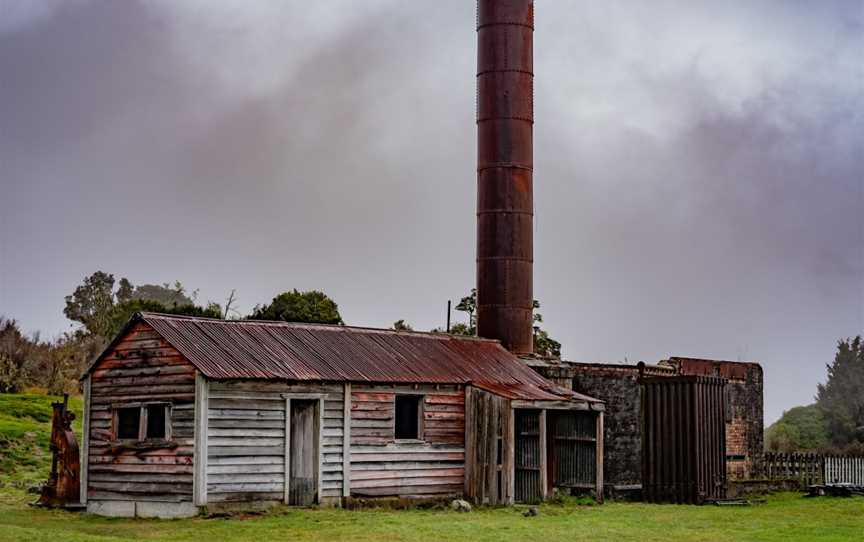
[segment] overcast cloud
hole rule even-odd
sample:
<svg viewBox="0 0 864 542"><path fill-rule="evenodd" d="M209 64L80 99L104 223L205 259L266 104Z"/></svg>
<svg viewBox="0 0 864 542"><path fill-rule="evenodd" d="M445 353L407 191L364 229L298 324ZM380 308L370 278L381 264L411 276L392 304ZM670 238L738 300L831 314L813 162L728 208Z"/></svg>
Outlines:
<svg viewBox="0 0 864 542"><path fill-rule="evenodd" d="M98 268L138 283L180 280L199 292L199 301L221 301L236 287L243 312L289 288L322 289L336 299L348 324L385 326L402 317L421 330L443 325L446 300L462 296L474 283L475 136L474 117L475 30L473 1L176 1L0 0L0 313L18 319L27 330L55 334L70 327L62 314L62 297ZM766 422L790 407L811 401L838 339L864 331L864 1L540 1L536 11L535 288L549 331L564 344L565 358L581 361L655 361L671 354L760 361L766 370Z"/></svg>

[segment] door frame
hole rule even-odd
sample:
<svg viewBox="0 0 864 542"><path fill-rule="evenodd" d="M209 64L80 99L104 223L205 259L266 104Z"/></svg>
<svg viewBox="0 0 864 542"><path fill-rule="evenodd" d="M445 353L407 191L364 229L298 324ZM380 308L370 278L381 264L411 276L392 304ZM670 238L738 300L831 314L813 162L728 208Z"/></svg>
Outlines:
<svg viewBox="0 0 864 542"><path fill-rule="evenodd" d="M316 503L320 504L322 500L323 478L323 437L324 415L324 401L326 393L286 393L281 395L285 400L285 433L284 466L284 481L283 500L284 504L289 505L291 442L291 399L316 401L317 416L315 422L315 439L317 452Z"/></svg>

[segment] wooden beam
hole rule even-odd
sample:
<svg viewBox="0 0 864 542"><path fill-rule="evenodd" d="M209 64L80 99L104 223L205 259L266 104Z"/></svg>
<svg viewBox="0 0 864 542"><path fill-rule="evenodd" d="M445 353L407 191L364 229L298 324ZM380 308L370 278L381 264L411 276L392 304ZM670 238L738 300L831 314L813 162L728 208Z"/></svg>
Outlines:
<svg viewBox="0 0 864 542"><path fill-rule="evenodd" d="M343 478L342 489L342 493L343 497L350 497L351 472L351 459L350 455L351 445L351 408L352 404L351 393L351 383L345 383L343 393L343 433L342 474Z"/></svg>
<svg viewBox="0 0 864 542"><path fill-rule="evenodd" d="M515 416L516 412L514 408L509 408L509 414L507 453L506 458L507 469L506 473L509 478L509 493L507 497L507 503L511 505L515 503Z"/></svg>
<svg viewBox="0 0 864 542"><path fill-rule="evenodd" d="M582 411L603 409L602 403L590 404L586 402L570 401L546 401L540 400L536 401L522 400L513 400L512 404L514 408L523 409L580 410Z"/></svg>
<svg viewBox="0 0 864 542"><path fill-rule="evenodd" d="M207 380L200 372L196 372L196 378L194 410L194 443L193 462L194 466L193 497L194 505L203 506L207 504L207 470L208 448L207 439L209 400L209 385ZM167 418L165 423L170 423Z"/></svg>
<svg viewBox="0 0 864 542"><path fill-rule="evenodd" d="M285 425L284 429L285 433L284 460L284 477L283 500L284 504L289 505L290 483L290 459L291 437L291 399L289 395L288 397L285 397Z"/></svg>
<svg viewBox="0 0 864 542"><path fill-rule="evenodd" d="M318 416L316 422L317 425L315 433L316 437L317 459L317 489L316 494L317 504L321 504L323 495L323 463L324 459L323 448L323 438L324 416L325 405L323 396L318 399Z"/></svg>
<svg viewBox="0 0 864 542"><path fill-rule="evenodd" d="M597 412L596 429L596 481L595 486L597 502L603 503L604 483L603 471L604 467L604 412Z"/></svg>
<svg viewBox="0 0 864 542"><path fill-rule="evenodd" d="M82 443L82 454L80 460L80 495L79 500L81 504L87 504L89 459L89 454L90 412L91 376L89 375L85 377L83 385L83 398Z"/></svg>
<svg viewBox="0 0 864 542"><path fill-rule="evenodd" d="M472 387L466 386L464 393L465 397L464 402L464 414L465 418L464 441L465 456L464 465L464 484L463 491L465 498L471 500L474 504L478 504L474 481L474 475L476 460L475 453L476 426L475 428L474 411L476 396Z"/></svg>
<svg viewBox="0 0 864 542"><path fill-rule="evenodd" d="M548 494L548 478L547 471L548 467L547 446L546 410L541 410L539 416L539 440L540 458L541 498L545 500Z"/></svg>

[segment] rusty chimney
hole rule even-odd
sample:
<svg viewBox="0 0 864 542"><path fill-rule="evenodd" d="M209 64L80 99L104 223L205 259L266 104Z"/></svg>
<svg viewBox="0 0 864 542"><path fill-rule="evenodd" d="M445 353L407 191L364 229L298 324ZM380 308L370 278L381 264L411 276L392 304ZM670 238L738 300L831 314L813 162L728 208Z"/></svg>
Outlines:
<svg viewBox="0 0 864 542"><path fill-rule="evenodd" d="M531 353L533 349L533 286L532 282L533 248L533 0L477 0L478 55L477 60L478 193L477 204L477 322L479 336L496 339L514 353Z"/></svg>

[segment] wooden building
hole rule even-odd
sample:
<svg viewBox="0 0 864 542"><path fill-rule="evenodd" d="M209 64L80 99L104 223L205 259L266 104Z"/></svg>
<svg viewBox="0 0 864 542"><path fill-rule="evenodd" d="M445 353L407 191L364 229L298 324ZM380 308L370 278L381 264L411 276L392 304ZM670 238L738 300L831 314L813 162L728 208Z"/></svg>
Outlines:
<svg viewBox="0 0 864 542"><path fill-rule="evenodd" d="M199 510L270 505L343 504L347 499L387 497L427 498L464 497L476 503L497 504L540 501L555 491L589 491L602 486L603 402L563 388L541 377L495 341L441 334L277 322L231 321L142 313L135 316L84 374L85 404L80 498L90 512L107 515L172 517L195 515Z"/></svg>

